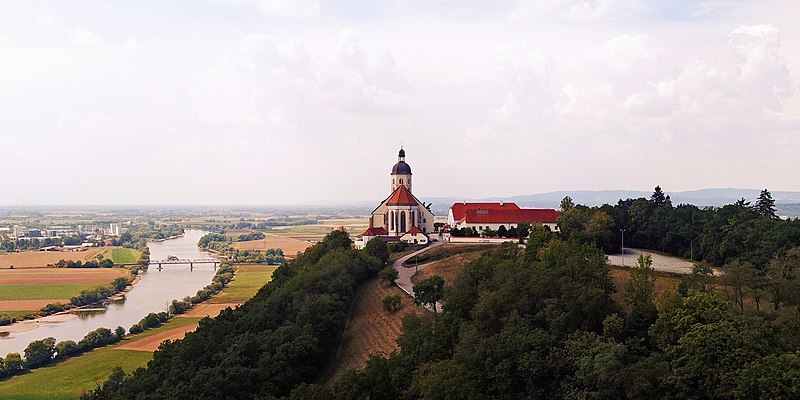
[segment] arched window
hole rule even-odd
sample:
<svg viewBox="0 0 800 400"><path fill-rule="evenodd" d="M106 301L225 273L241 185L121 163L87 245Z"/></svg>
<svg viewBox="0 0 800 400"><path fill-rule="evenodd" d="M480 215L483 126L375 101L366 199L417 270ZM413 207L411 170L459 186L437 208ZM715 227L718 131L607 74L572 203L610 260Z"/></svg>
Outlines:
<svg viewBox="0 0 800 400"><path fill-rule="evenodd" d="M401 184L403 184L403 180L401 177L399 180L400 185Z"/></svg>
<svg viewBox="0 0 800 400"><path fill-rule="evenodd" d="M394 212L390 212L391 216L390 218L391 220L390 230L394 230L395 228L395 217Z"/></svg>
<svg viewBox="0 0 800 400"><path fill-rule="evenodd" d="M400 222L400 227L399 231L404 233L405 231L406 233L406 215L405 211L401 211L400 214L400 219L399 224Z"/></svg>

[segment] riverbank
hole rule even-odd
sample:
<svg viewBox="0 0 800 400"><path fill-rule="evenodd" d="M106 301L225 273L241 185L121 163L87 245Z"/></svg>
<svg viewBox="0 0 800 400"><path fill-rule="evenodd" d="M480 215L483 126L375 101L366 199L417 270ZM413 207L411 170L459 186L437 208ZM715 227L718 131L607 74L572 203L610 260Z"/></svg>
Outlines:
<svg viewBox="0 0 800 400"><path fill-rule="evenodd" d="M103 347L49 366L34 370L29 373L12 377L0 382L0 397L19 399L74 399L83 391L94 389L98 383L106 380L116 366L120 366L124 371L129 372L146 365L152 358L152 351L164 340L172 340L182 338L185 334L194 330L203 315L216 316L221 309L243 303L255 295L260 288L270 280L273 272L278 266L256 265L238 265L234 279L219 293L207 301L199 304L190 312L174 317L158 328L151 329L139 334L126 336L120 343Z"/></svg>
<svg viewBox="0 0 800 400"><path fill-rule="evenodd" d="M151 268L148 272L139 273L135 283L125 288L124 292L107 300L103 310L96 305L85 308L70 310L79 317L73 318L67 315L64 322L39 324L39 329L30 329L29 325L22 333L20 328L14 328L15 333L7 333L0 340L0 356L13 352L21 353L31 341L53 336L57 341L70 340L79 341L89 332L101 327L113 329L118 326L128 328L138 322L144 316L152 312L164 311L165 305L173 300L195 295L197 291L210 283L216 271L209 265L190 269L189 266L176 265L157 271ZM148 249L154 259L176 255L182 258L208 258L208 253L197 250L197 241L207 232L203 231L188 230L184 235L170 240L148 243ZM54 297L68 300L71 297ZM126 270L118 269L121 273Z"/></svg>

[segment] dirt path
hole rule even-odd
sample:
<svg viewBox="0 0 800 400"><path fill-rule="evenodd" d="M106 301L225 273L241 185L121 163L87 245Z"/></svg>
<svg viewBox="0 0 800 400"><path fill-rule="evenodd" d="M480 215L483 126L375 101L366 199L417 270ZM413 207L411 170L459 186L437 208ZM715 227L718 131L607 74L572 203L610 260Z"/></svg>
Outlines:
<svg viewBox="0 0 800 400"><path fill-rule="evenodd" d="M209 317L213 318L218 316L221 311L228 307L234 309L240 305L239 303L224 303L216 304L202 303L197 305L188 312L177 316L179 317L190 318L200 317L198 318Z"/></svg>

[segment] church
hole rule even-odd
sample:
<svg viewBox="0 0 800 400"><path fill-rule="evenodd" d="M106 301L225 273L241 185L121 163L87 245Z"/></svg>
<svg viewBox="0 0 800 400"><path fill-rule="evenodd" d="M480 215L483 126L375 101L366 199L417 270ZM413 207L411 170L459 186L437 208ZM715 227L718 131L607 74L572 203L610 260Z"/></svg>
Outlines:
<svg viewBox="0 0 800 400"><path fill-rule="evenodd" d="M401 148L398 155L398 160L391 170L391 194L372 211L369 222L369 227L361 236L364 244L373 237L380 237L388 241L396 241L400 240L412 243L427 243L428 235L434 231L434 214L429 210L430 204L426 205L414 196L412 192L412 173L410 165L405 160L405 151Z"/></svg>

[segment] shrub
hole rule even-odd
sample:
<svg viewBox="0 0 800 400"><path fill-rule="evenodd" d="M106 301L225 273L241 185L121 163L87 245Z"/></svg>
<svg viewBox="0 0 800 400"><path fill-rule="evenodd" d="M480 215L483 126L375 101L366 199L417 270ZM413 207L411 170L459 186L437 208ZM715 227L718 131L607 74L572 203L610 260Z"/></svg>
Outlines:
<svg viewBox="0 0 800 400"><path fill-rule="evenodd" d="M15 319L5 314L0 314L0 326L8 325L16 321L15 320Z"/></svg>
<svg viewBox="0 0 800 400"><path fill-rule="evenodd" d="M125 335L125 330L122 326L118 326L115 330L114 332L117 337L121 340Z"/></svg>
<svg viewBox="0 0 800 400"><path fill-rule="evenodd" d="M61 359L67 358L71 356L79 354L81 351L79 345L74 341L70 340L66 340L60 342L55 346L56 358Z"/></svg>
<svg viewBox="0 0 800 400"><path fill-rule="evenodd" d="M140 324L138 323L133 325L132 325L128 332L131 334L137 334L143 332L144 330Z"/></svg>
<svg viewBox="0 0 800 400"><path fill-rule="evenodd" d="M30 342L24 351L27 368L34 369L46 365L53 360L55 353L55 338L51 337Z"/></svg>
<svg viewBox="0 0 800 400"><path fill-rule="evenodd" d="M388 312L392 313L399 309L402 301L400 295L386 295L382 301L384 310Z"/></svg>

